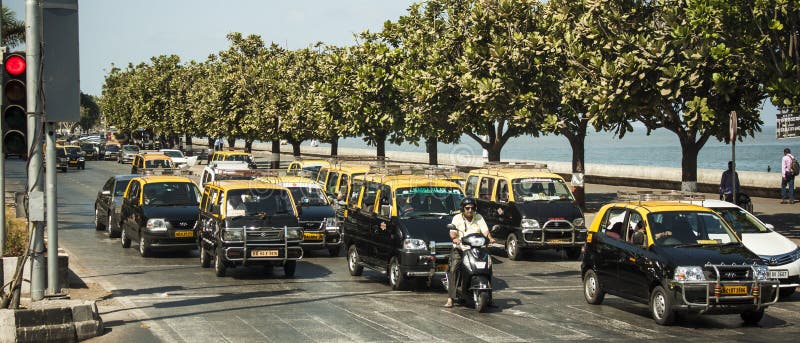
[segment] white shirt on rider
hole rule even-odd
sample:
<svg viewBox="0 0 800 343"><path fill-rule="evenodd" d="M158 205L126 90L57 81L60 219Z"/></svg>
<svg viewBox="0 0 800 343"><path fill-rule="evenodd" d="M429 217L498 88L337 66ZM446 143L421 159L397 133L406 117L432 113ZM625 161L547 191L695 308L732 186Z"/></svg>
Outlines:
<svg viewBox="0 0 800 343"><path fill-rule="evenodd" d="M474 213L472 220L468 220L461 214L455 215L450 223L455 226L458 236L459 242L461 238L469 234L478 233L482 233L484 236L489 237L489 231L486 222L480 214ZM464 250L468 248L459 243L456 246Z"/></svg>

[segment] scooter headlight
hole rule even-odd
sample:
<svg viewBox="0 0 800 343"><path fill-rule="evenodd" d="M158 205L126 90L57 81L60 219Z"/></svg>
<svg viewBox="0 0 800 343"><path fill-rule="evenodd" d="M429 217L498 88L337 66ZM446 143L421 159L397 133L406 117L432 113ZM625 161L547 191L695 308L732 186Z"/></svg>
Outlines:
<svg viewBox="0 0 800 343"><path fill-rule="evenodd" d="M486 237L482 236L468 236L463 239L463 242L471 246L484 246L486 243Z"/></svg>

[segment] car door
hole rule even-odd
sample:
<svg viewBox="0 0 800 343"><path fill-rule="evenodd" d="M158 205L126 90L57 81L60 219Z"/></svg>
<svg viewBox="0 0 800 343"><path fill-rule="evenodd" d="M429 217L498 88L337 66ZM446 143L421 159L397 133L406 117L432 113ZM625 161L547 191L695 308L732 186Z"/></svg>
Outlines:
<svg viewBox="0 0 800 343"><path fill-rule="evenodd" d="M374 213L374 219L370 224L370 230L372 246L377 264L388 264L389 259L397 249L393 244L393 236L396 230L391 220L391 216L393 205L393 196L390 187L381 184L377 196L378 200ZM386 213L388 210L388 216Z"/></svg>
<svg viewBox="0 0 800 343"><path fill-rule="evenodd" d="M138 231L136 215L136 207L139 207L139 198L141 187L140 182L136 181L130 183L124 197L123 202L120 221L123 225L123 230L125 230L125 235L130 238L134 233L134 231Z"/></svg>
<svg viewBox="0 0 800 343"><path fill-rule="evenodd" d="M373 182L368 182L365 186L364 193L361 198L361 206L354 215L358 234L360 236L357 243L357 247L362 260L373 265L379 265L380 261L377 255L377 248L373 233L373 227L379 224L377 217L376 208L378 206L377 195L380 184Z"/></svg>
<svg viewBox="0 0 800 343"><path fill-rule="evenodd" d="M492 231L492 235L503 243L511 231L514 230L514 215L515 211L513 207L513 198L509 184L507 179L503 178L499 178L496 187L493 204L494 208L491 212L492 220L491 225L487 219L487 224Z"/></svg>
<svg viewBox="0 0 800 343"><path fill-rule="evenodd" d="M623 255L619 267L619 275L623 293L645 300L649 295L649 290L648 271L652 266L652 257L644 244L634 244L633 237L638 223L643 220L641 214L632 209L626 217L624 227L626 230L622 236L624 240L621 251Z"/></svg>
<svg viewBox="0 0 800 343"><path fill-rule="evenodd" d="M483 216L486 221L487 219L487 225L491 226L488 221L494 218L493 213L491 212L494 207L492 204L492 195L496 181L494 177L485 176L481 176L479 183L478 190L478 195L476 199L477 205L477 210L480 215Z"/></svg>
<svg viewBox="0 0 800 343"><path fill-rule="evenodd" d="M596 236L598 242L594 245L597 250L596 270L598 277L606 289L613 292L621 292L624 288L619 273L620 265L626 256L624 251L627 247L621 232L628 214L628 210L624 208L614 207L608 209L604 215L600 229Z"/></svg>

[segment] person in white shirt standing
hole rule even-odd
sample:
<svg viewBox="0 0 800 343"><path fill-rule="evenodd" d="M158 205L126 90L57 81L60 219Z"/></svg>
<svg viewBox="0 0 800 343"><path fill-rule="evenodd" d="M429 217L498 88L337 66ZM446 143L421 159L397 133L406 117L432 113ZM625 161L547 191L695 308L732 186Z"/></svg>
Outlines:
<svg viewBox="0 0 800 343"><path fill-rule="evenodd" d="M475 200L471 198L465 198L460 202L461 213L454 216L451 223L455 228L450 230L450 236L453 242L454 246L450 257L448 275L448 300L444 306L449 308L453 306L453 302L456 297L456 274L460 267L462 261L464 248L461 243L461 238L469 234L476 233L481 233L489 239L490 243L494 243L495 239L491 236L486 223L482 216L477 213L477 204Z"/></svg>
<svg viewBox="0 0 800 343"><path fill-rule="evenodd" d="M794 197L794 180L795 176L792 172L791 165L794 158L789 148L784 148L784 155L782 159L781 168L782 177L781 186L781 204L785 204L787 203L792 204L795 202ZM787 197L787 189L788 187L788 200Z"/></svg>

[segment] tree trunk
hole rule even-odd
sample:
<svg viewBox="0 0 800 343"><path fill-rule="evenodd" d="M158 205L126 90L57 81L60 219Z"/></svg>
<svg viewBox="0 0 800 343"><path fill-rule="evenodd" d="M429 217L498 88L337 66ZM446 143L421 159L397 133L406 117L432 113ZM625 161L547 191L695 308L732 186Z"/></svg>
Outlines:
<svg viewBox="0 0 800 343"><path fill-rule="evenodd" d="M499 142L495 142L492 144L490 144L488 150L487 148L488 158L488 162L500 162L500 158L501 154L502 146Z"/></svg>
<svg viewBox="0 0 800 343"><path fill-rule="evenodd" d="M376 157L377 155L378 160L377 162L379 167L383 167L385 164L386 155L385 148L386 143L385 141L385 137L380 137L382 138L377 140L377 152Z"/></svg>
<svg viewBox="0 0 800 343"><path fill-rule="evenodd" d="M280 167L280 140L275 138L272 142L271 166L272 169L279 169Z"/></svg>
<svg viewBox="0 0 800 343"><path fill-rule="evenodd" d="M236 138L227 138L227 141L229 146L229 150L234 150L235 146L235 144Z"/></svg>
<svg viewBox="0 0 800 343"><path fill-rule="evenodd" d="M438 165L438 140L435 138L430 138L426 140L426 151L428 152L429 156L429 165L433 165L434 166Z"/></svg>
<svg viewBox="0 0 800 343"><path fill-rule="evenodd" d="M215 139L210 137L208 137L207 140L208 144L208 148L213 149L214 147L214 143Z"/></svg>
<svg viewBox="0 0 800 343"><path fill-rule="evenodd" d="M681 190L689 192L698 192L697 183L697 159L701 146L699 146L693 142L684 144L682 143L682 169Z"/></svg>
<svg viewBox="0 0 800 343"><path fill-rule="evenodd" d="M569 142L572 149L572 176L571 181L573 194L578 205L585 211L586 207L584 182L585 164L585 131L586 127L584 124L583 128L583 132L576 132L573 134L567 136Z"/></svg>
<svg viewBox="0 0 800 343"><path fill-rule="evenodd" d="M334 158L338 156L338 141L339 137L337 136L333 136L331 139L331 145L330 156Z"/></svg>
<svg viewBox="0 0 800 343"><path fill-rule="evenodd" d="M187 133L188 134L184 134L184 140L185 142L184 147L189 150L192 150L193 143L192 140L193 137Z"/></svg>
<svg viewBox="0 0 800 343"><path fill-rule="evenodd" d="M291 141L292 149L294 158L300 158L301 154L301 142L297 141Z"/></svg>
<svg viewBox="0 0 800 343"><path fill-rule="evenodd" d="M253 139L246 139L245 142L244 151L248 153L252 153L252 151Z"/></svg>

